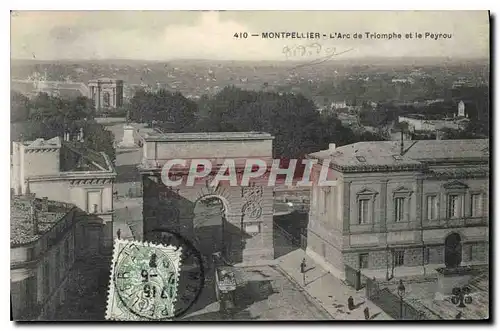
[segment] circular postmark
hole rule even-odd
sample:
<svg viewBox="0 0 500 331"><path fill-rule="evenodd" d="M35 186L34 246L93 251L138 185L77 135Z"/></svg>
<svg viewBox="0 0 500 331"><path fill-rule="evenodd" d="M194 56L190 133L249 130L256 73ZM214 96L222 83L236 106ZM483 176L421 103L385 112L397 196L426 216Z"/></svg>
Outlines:
<svg viewBox="0 0 500 331"><path fill-rule="evenodd" d="M122 305L127 308L130 312L140 318L148 320L162 320L171 319L174 315L174 306L177 294L176 292L179 273L179 267L180 253L173 248L164 247L160 245L153 245L145 243L129 242L120 247L115 264L114 282L117 296Z"/></svg>
<svg viewBox="0 0 500 331"><path fill-rule="evenodd" d="M169 229L159 228L157 229L152 229L146 236L150 242L167 246L170 245L181 249L181 265L179 269L179 276L177 286L177 299L174 305L173 318L180 318L186 314L196 303L200 297L205 285L205 269L202 254L196 248L193 243L178 233Z"/></svg>

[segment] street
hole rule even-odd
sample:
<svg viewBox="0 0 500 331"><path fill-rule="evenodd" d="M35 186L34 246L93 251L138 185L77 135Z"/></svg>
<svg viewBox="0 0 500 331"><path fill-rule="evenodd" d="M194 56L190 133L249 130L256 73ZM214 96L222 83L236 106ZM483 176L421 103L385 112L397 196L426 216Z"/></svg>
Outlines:
<svg viewBox="0 0 500 331"><path fill-rule="evenodd" d="M300 287L290 281L277 266L263 266L261 267L235 268L235 272L239 281L235 296L235 312L231 315L224 314L219 311L220 305L215 298L214 280L212 274L207 275L204 289L198 301L190 312L180 320L193 321L238 320L327 320L332 318L323 309L319 307L302 291Z"/></svg>

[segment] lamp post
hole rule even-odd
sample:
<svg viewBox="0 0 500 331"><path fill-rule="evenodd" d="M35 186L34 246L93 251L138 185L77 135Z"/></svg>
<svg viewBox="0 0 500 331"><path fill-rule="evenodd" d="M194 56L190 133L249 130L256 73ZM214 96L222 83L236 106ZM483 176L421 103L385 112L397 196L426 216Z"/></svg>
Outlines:
<svg viewBox="0 0 500 331"><path fill-rule="evenodd" d="M303 276L303 283L305 287L306 284L306 260L304 257L300 265L300 269Z"/></svg>
<svg viewBox="0 0 500 331"><path fill-rule="evenodd" d="M402 321L403 317L403 298L405 295L405 287L401 278L399 284L397 288L398 295L400 298L400 318Z"/></svg>
<svg viewBox="0 0 500 331"><path fill-rule="evenodd" d="M469 294L470 292L470 288L466 286L462 286L464 287L457 287L453 288L451 300L453 304L454 304L458 307L462 308L466 307L466 304L471 304L472 302L472 298Z"/></svg>
<svg viewBox="0 0 500 331"><path fill-rule="evenodd" d="M390 279L389 276L389 255L388 246L386 246L386 253L385 251L386 255L386 280L388 281Z"/></svg>
<svg viewBox="0 0 500 331"><path fill-rule="evenodd" d="M394 277L395 261L395 250L393 249L391 249L391 274L390 279L393 279Z"/></svg>

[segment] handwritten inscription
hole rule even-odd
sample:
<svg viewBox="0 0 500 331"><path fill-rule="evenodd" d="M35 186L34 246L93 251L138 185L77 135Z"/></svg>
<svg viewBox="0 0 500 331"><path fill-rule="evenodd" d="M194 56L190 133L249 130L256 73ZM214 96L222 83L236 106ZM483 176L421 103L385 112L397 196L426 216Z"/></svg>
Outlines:
<svg viewBox="0 0 500 331"><path fill-rule="evenodd" d="M298 57L323 57L327 58L338 55L343 54L352 50L353 48L342 50L337 50L337 48L332 46L324 46L319 43L313 43L306 45L297 45L287 46L283 47L282 52L287 58Z"/></svg>

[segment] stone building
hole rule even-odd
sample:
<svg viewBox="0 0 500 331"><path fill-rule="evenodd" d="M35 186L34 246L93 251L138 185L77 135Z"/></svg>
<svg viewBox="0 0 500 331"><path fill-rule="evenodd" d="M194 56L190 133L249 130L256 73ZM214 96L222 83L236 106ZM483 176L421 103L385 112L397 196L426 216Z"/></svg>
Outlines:
<svg viewBox="0 0 500 331"><path fill-rule="evenodd" d="M190 163L184 166L178 165L173 175L184 181L181 186L167 187L162 180L162 167L168 160L181 159L208 159L211 163L213 172L217 171L226 158L234 160L236 171L241 173L248 158L263 160L270 165L272 161L272 142L273 138L270 134L257 132L221 132L219 133L178 133L149 135L144 138L143 159L140 167L143 185L143 210L144 220L143 227L145 240L155 241L161 235L174 232L191 241L195 242L198 249L209 258L211 253L219 251L228 259L235 263L246 262L269 261L274 259L273 234L273 188L266 185L246 186L209 185L216 174L210 173L202 182L191 185L185 185ZM222 211L220 221L210 226L199 225L195 221L196 205L210 200L217 200L221 202Z"/></svg>
<svg viewBox="0 0 500 331"><path fill-rule="evenodd" d="M63 301L70 285L70 273L76 257L75 248L79 246L78 238L82 238L77 227L78 209L74 205L50 200L46 198L38 199L30 194L28 195L14 197L11 202L11 230L10 251L12 316L14 320L50 319L52 315Z"/></svg>
<svg viewBox="0 0 500 331"><path fill-rule="evenodd" d="M113 230L113 187L116 173L109 157L103 153L98 153L84 147L80 141L67 141L56 137L49 140L39 139L27 142L13 142L13 149L11 165L11 188L15 196L34 194L38 197L46 197L52 200L73 204L86 214L86 222L80 225L86 229L84 231L89 251L94 254L110 254L112 250L112 243L115 230Z"/></svg>
<svg viewBox="0 0 500 331"><path fill-rule="evenodd" d="M487 264L489 235L489 140L469 140L388 141L360 142L336 148L332 143L330 149L310 154L309 158L318 160L319 164L331 159L330 170L335 180L335 185L328 187L314 187L312 191L307 243L307 253L338 277L345 278L346 265L370 276L385 277L389 274L418 274L447 265Z"/></svg>
<svg viewBox="0 0 500 331"><path fill-rule="evenodd" d="M96 110L101 111L99 110L115 109L121 107L123 104L123 81L121 80L105 78L94 80L89 81L88 87L89 89L89 97L94 103Z"/></svg>

